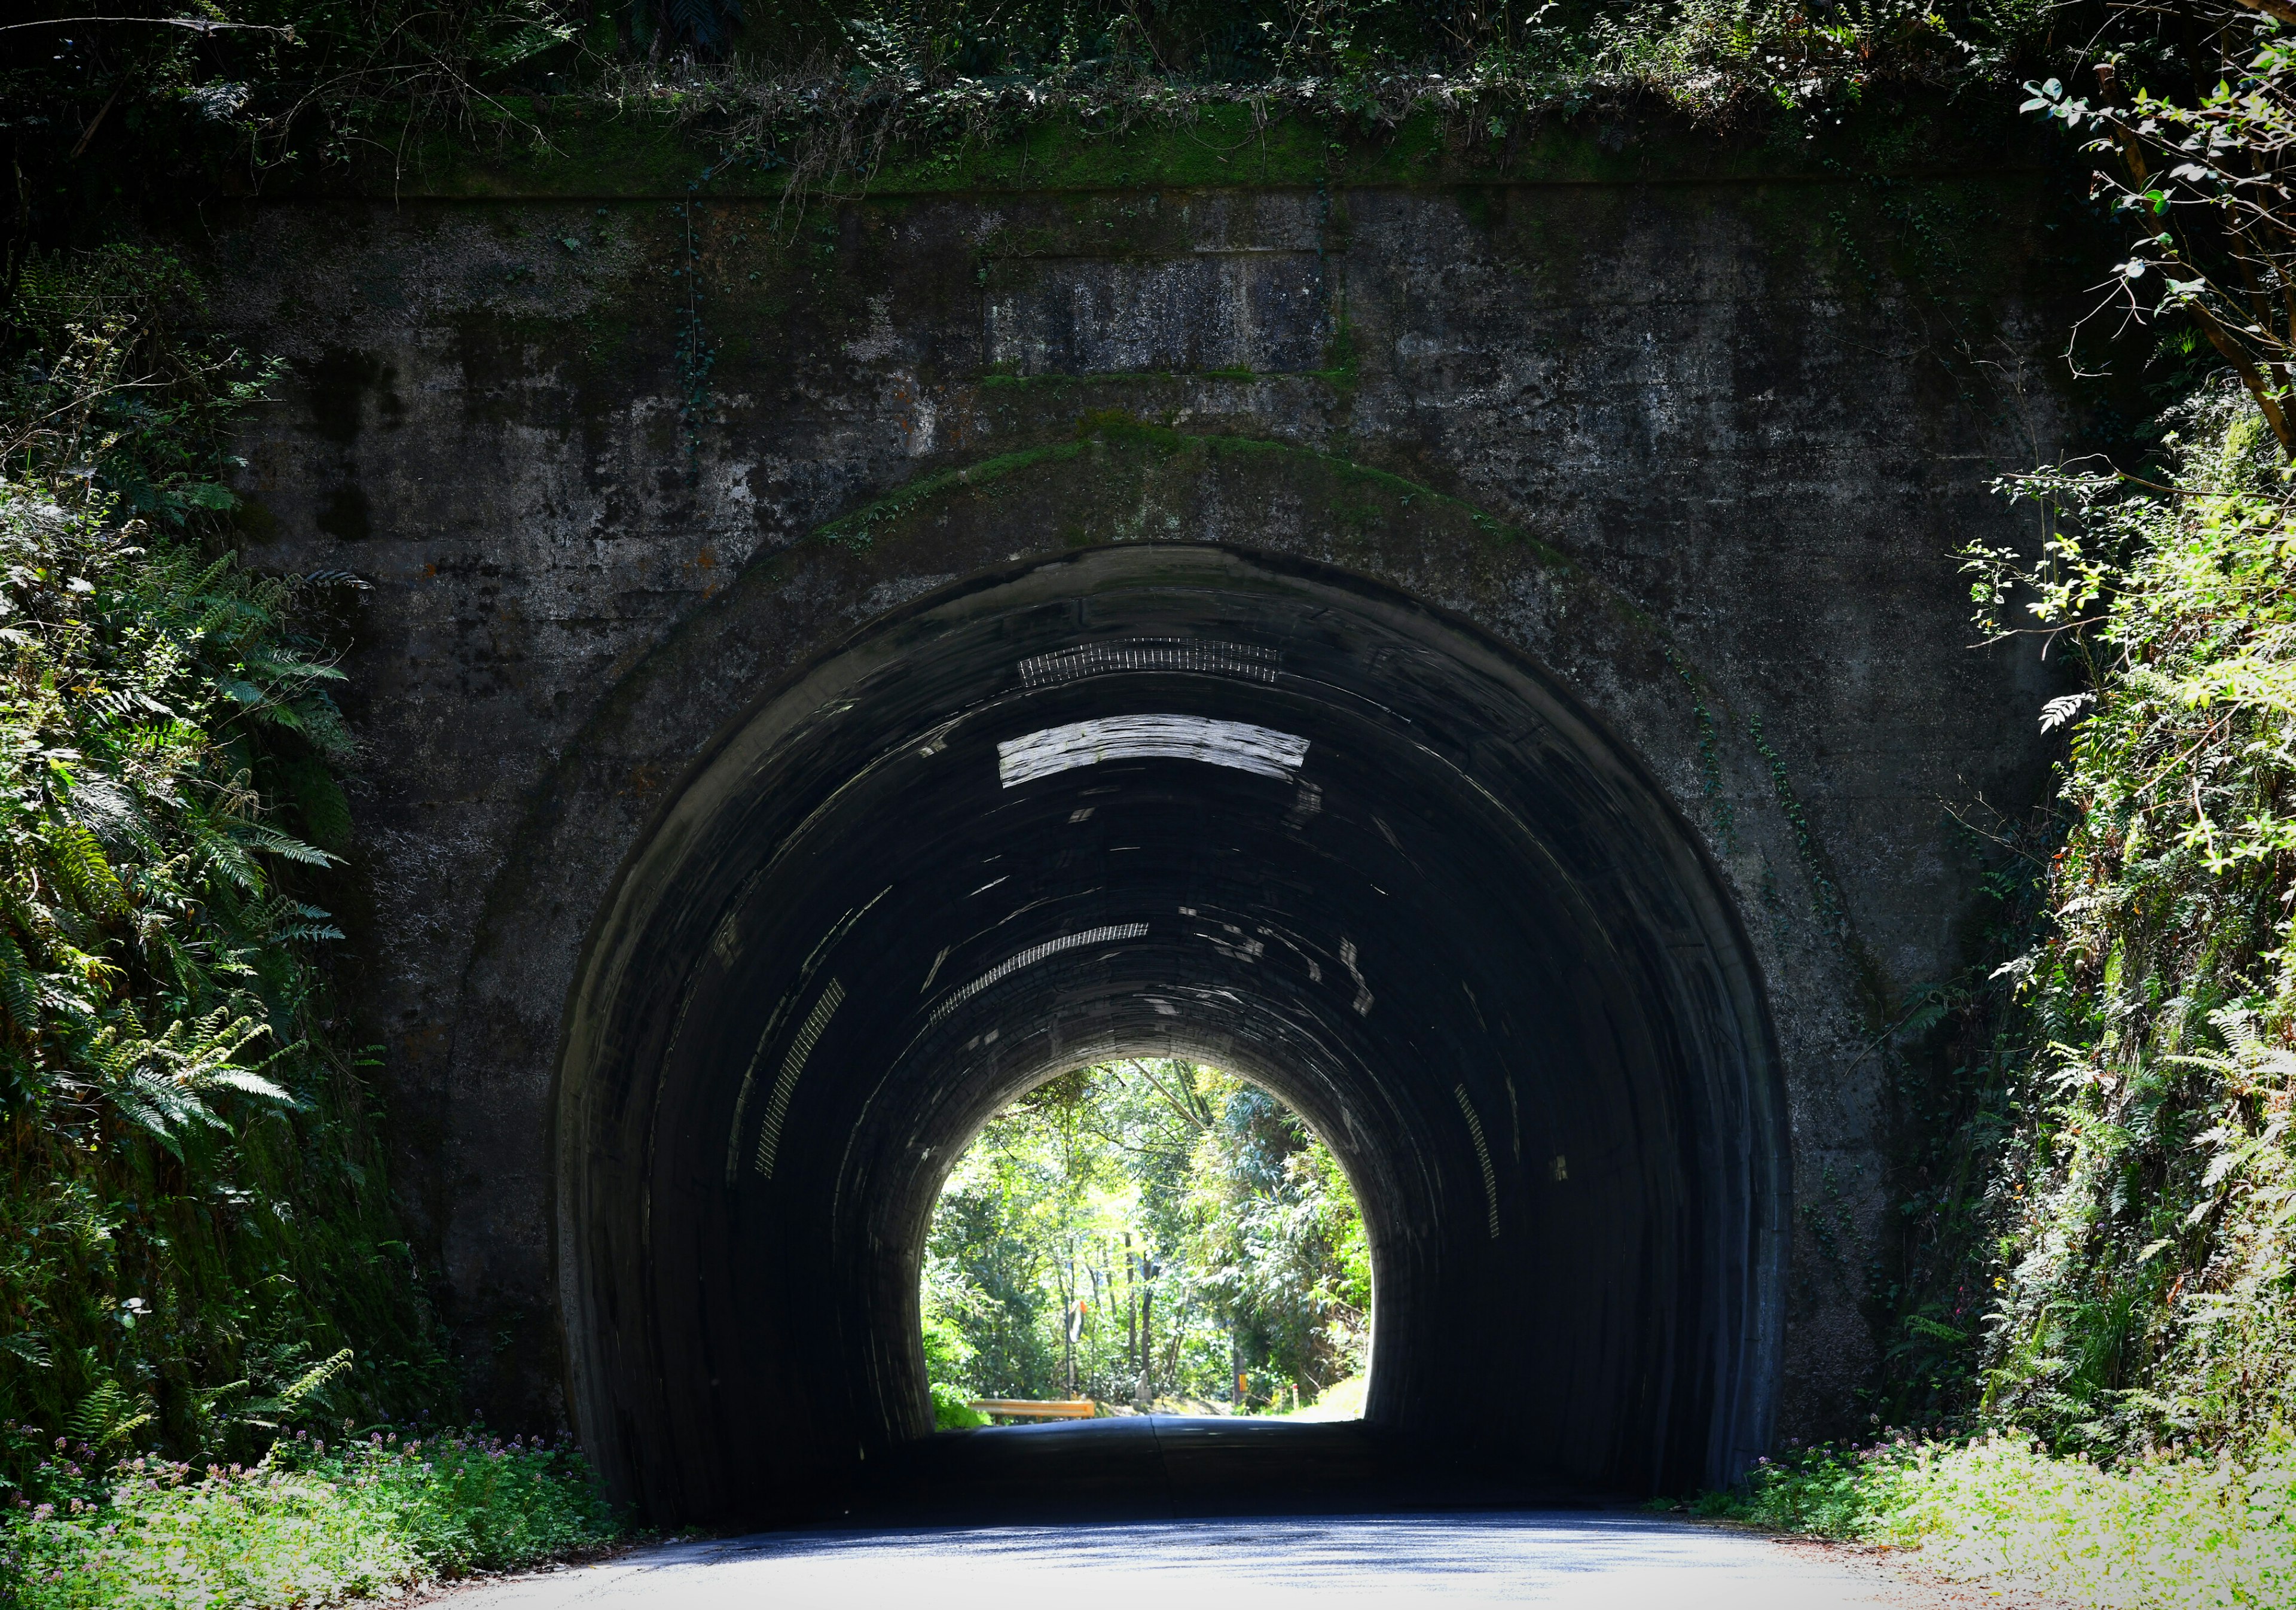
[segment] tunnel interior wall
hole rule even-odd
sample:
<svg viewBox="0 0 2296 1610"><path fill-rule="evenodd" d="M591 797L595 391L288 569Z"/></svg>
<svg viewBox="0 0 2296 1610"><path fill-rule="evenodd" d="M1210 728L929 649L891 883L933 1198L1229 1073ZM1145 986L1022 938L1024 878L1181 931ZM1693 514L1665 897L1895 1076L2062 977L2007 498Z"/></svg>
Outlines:
<svg viewBox="0 0 2296 1610"><path fill-rule="evenodd" d="M1545 184L1146 187L872 196L783 217L772 200L620 189L280 198L220 225L217 316L239 338L291 360L288 384L242 444L251 558L278 571L352 571L365 579L345 702L366 746L354 779L362 955L346 986L386 1054L398 1191L468 1367L471 1401L505 1426L578 1419L562 1286L573 1211L559 1192L570 1005L631 872L730 733L875 624L929 596L1086 550L1155 541L1328 566L1442 611L1536 666L1642 768L1708 860L1751 961L1780 1077L1790 1231L1774 1423L1782 1435L1840 1430L1877 1352L1858 1303L1887 1234L1888 1098L1868 1027L1876 1005L1954 968L1976 874L1941 805L2030 797L2043 761L2030 711L2053 689L2030 652L1967 646L1956 550L2025 536L1986 477L2054 453L2069 421L2039 374L2069 294L2036 263L2051 181L2010 169L1906 177L1915 204L1958 218L1963 257L1912 286L1887 238L1848 241L1841 221L1872 212L1861 182L1815 170ZM1939 363L1932 310L1950 303L2024 380L2013 398ZM715 362L696 403L682 274L699 267Z"/></svg>
<svg viewBox="0 0 2296 1610"><path fill-rule="evenodd" d="M922 604L852 644L757 714L689 784L627 879L577 996L561 1093L562 1268L583 1425L656 1514L768 1512L931 1426L915 1339L914 1261L934 1193L955 1150L994 1108L1048 1072L1119 1050L1201 1055L1265 1079L1323 1127L1360 1184L1377 1238L1380 1348L1367 1414L1376 1422L1586 1490L1649 1493L1727 1478L1767 1444L1775 1401L1787 1218L1784 1098L1749 952L1710 867L1662 793L1553 684L1458 624L1336 573L1192 547L1146 545L1088 552ZM1125 746L1142 722L1197 735Z"/></svg>

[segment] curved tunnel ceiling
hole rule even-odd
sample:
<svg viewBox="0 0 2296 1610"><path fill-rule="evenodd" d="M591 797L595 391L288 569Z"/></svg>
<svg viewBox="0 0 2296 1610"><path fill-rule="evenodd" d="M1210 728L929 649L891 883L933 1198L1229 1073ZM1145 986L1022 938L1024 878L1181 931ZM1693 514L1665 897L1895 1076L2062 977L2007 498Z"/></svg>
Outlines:
<svg viewBox="0 0 2296 1610"><path fill-rule="evenodd" d="M1259 1080L1301 1110L1340 1154L1365 1203L1377 1277L1370 1418L1504 1457L1514 1469L1601 1488L1656 1490L1728 1474L1764 1443L1774 1395L1785 1223L1784 1115L1769 1039L1735 924L1689 835L1650 781L1546 678L1456 623L1346 576L1208 548L1106 548L953 591L873 628L738 724L664 817L599 925L571 1015L560 1095L559 1253L574 1399L583 1434L626 1493L665 1518L760 1514L850 1475L873 1450L931 1429L915 1312L922 1237L945 1171L989 1113L1049 1074L1116 1053L1193 1055Z"/></svg>

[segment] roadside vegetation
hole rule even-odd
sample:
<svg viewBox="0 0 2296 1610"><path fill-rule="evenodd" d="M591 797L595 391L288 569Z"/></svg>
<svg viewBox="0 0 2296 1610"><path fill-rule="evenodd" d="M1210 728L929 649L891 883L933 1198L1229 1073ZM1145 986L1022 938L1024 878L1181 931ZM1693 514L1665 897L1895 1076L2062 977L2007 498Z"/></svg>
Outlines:
<svg viewBox="0 0 2296 1610"><path fill-rule="evenodd" d="M287 1606L389 1597L441 1578L524 1566L591 1552L620 1534L581 1457L568 1448L453 1433L422 1436L374 1433L336 1448L306 1432L277 1441L253 1466L200 1465L142 1455L94 1469L90 1444L57 1449L40 1472L47 1497L0 1535L0 1564L25 1610L93 1610L131 1606Z"/></svg>
<svg viewBox="0 0 2296 1610"><path fill-rule="evenodd" d="M2111 8L2081 61L2032 88L2025 106L2079 138L2129 244L2095 316L2151 345L2144 376L2163 411L2133 452L2041 468L2000 485L2036 513L2032 547L1966 554L1980 630L2045 641L2071 686L2036 715L2068 738L2054 797L2033 819L1994 821L1993 957L1960 987L1933 991L1938 1053L1905 1061L1906 1082L1951 1113L1915 1163L1891 1364L1872 1417L1931 1425L1931 1431L1791 1451L1702 1507L1765 1524L1910 1547L1951 1574L2017 1581L2082 1605L2142 1606L2296 1604L2296 440L2290 423L2296 227L2284 168L2296 77L2290 7L2233 4Z"/></svg>
<svg viewBox="0 0 2296 1610"><path fill-rule="evenodd" d="M1367 1236L1356 1196L1335 1157L1299 1116L1262 1088L1201 1064L1135 1060L1077 1069L1044 1084L994 1116L953 1168L932 1220L921 1287L924 1344L938 1414L945 1427L977 1423L967 1399L1090 1397L1113 1406L1186 1412L1283 1412L1314 1406L1335 1391L1358 1409L1369 1342L1371 1269Z"/></svg>
<svg viewBox="0 0 2296 1610"><path fill-rule="evenodd" d="M198 335L199 285L164 250L119 244L78 256L35 255L20 266L0 372L0 1601L39 1606L308 1605L599 1545L619 1531L577 1454L453 1433L406 1444L384 1428L332 1452L321 1438L455 1410L454 1379L390 1203L368 1069L333 1015L332 881L350 813L332 767L350 747L324 641L350 579L258 577L234 557L227 439L234 419L262 399L267 367Z"/></svg>
<svg viewBox="0 0 2296 1610"><path fill-rule="evenodd" d="M1709 1495L1693 1507L1700 1512L1776 1529L1918 1551L1921 1563L1948 1577L2023 1589L2095 1610L2211 1610L2289 1605L2296 1596L2296 1463L2182 1457L2162 1450L2136 1459L2102 1462L2054 1455L2021 1433L1992 1433L1962 1440L1893 1432L1869 1444L1792 1449L1759 1466L1739 1493Z"/></svg>

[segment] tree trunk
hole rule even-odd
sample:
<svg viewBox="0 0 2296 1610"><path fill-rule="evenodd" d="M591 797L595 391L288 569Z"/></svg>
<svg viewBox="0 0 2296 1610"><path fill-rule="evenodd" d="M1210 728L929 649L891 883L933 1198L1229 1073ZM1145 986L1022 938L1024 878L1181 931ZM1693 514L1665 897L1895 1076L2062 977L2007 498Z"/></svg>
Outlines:
<svg viewBox="0 0 2296 1610"><path fill-rule="evenodd" d="M1144 1253L1142 1259L1143 1282L1140 1307L1139 1398L1143 1404L1152 1409L1155 1403L1152 1321L1152 1287L1146 1279L1150 1270Z"/></svg>

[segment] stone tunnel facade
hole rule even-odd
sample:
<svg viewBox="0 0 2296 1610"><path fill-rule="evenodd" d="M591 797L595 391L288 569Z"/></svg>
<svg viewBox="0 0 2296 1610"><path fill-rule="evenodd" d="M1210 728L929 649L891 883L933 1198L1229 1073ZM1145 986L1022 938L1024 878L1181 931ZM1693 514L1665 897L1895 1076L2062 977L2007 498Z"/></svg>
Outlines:
<svg viewBox="0 0 2296 1610"><path fill-rule="evenodd" d="M358 732L355 1001L385 1043L398 1185L492 1418L574 1424L622 1489L666 1516L757 1510L926 1424L914 1333L915 1245L941 1170L996 1102L1087 1056L1162 1047L1255 1072L1308 1113L1364 1185L1380 1283L1372 1415L1428 1429L1474 1347L1531 1407L1482 1431L1564 1479L1642 1489L1724 1476L1774 1438L1841 1425L1877 1351L1861 1306L1889 1188L1889 1098L1876 1014L1957 965L1976 873L1948 808L2032 797L2046 669L2017 645L1971 648L1956 550L2020 530L1986 483L2064 436L2054 394L2019 377L2062 309L2022 248L2043 185L2010 171L1936 182L1979 231L1956 326L1841 232L1848 180L887 194L795 212L740 196L432 196L251 203L221 234L227 321L292 372L243 448L256 563L361 577L347 702ZM811 1402L764 1476L729 1453L797 1380Z"/></svg>

